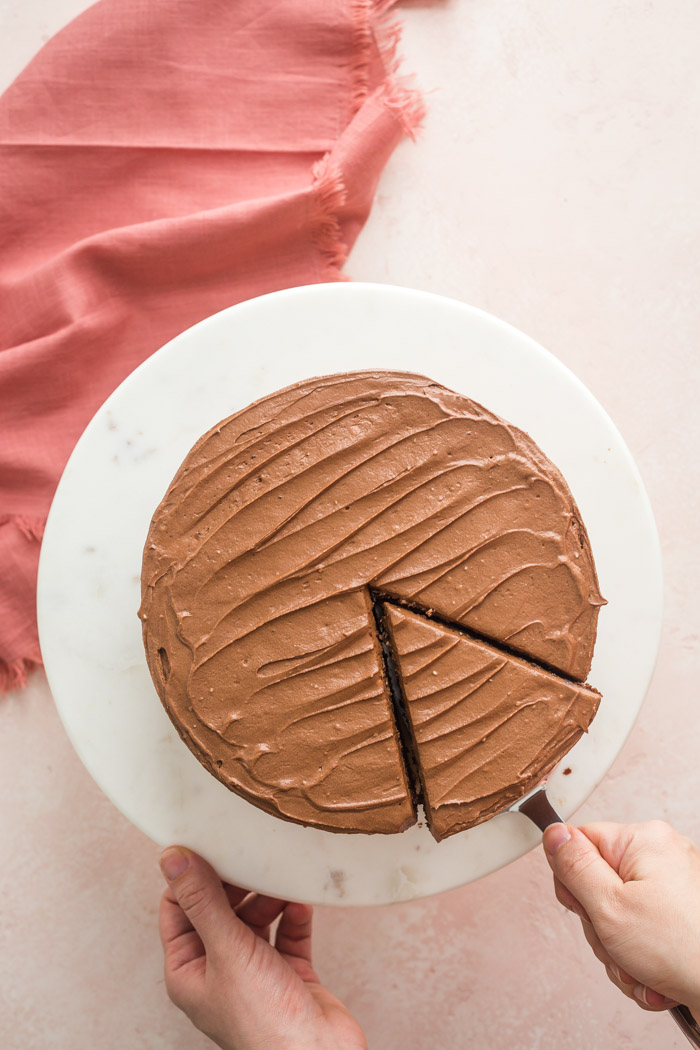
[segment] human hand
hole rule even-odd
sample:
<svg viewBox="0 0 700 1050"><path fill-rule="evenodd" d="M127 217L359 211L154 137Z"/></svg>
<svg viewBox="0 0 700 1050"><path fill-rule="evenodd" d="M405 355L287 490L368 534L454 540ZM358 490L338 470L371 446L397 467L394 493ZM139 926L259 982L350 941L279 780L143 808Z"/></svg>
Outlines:
<svg viewBox="0 0 700 1050"><path fill-rule="evenodd" d="M169 884L163 894L160 911L160 932L165 958L165 982L171 1000L223 1050L366 1050L366 1042L360 1027L341 1002L322 986L311 964L311 933L312 909L304 904L290 903L222 883L210 865L194 853L180 846L167 848L160 858L161 868ZM273 947L270 941L270 924L281 915Z"/></svg>
<svg viewBox="0 0 700 1050"><path fill-rule="evenodd" d="M659 820L637 824L594 823L578 828L555 823L546 830L543 841L547 858L553 872L556 898L581 918L584 934L596 957L605 965L612 983L647 1010L663 1010L683 1002L700 1021L700 853L693 843Z"/></svg>

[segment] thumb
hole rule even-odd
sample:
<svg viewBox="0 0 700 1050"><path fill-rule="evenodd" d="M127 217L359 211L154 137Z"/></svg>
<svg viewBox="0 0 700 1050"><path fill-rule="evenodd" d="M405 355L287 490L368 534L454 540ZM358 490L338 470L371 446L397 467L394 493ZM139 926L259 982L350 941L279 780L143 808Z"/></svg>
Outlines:
<svg viewBox="0 0 700 1050"><path fill-rule="evenodd" d="M207 952L214 950L224 939L229 938L236 925L236 920L222 883L214 870L204 859L184 847L177 846L166 849L160 856L160 867L178 904L201 939Z"/></svg>
<svg viewBox="0 0 700 1050"><path fill-rule="evenodd" d="M620 877L603 858L594 844L578 828L558 823L548 826L543 837L543 843L548 862L555 875L582 905L594 923L602 908L622 884Z"/></svg>

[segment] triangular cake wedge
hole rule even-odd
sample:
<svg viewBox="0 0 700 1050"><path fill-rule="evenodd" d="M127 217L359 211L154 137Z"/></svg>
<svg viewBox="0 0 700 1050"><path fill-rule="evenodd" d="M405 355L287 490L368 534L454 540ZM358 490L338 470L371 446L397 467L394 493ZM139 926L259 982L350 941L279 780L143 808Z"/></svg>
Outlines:
<svg viewBox="0 0 700 1050"><path fill-rule="evenodd" d="M422 785L427 821L437 841L480 823L512 804L541 779L586 731L597 710L601 695L590 687L567 680L473 637L397 606L385 604L385 618Z"/></svg>

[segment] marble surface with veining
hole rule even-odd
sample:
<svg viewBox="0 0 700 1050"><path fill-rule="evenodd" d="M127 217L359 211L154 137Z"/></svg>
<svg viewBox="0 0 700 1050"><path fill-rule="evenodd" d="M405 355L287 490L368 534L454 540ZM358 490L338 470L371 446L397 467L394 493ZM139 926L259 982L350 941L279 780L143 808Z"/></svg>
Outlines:
<svg viewBox="0 0 700 1050"><path fill-rule="evenodd" d="M700 11L690 0L638 3L591 0L587 5L562 5L550 0L447 0L404 5L404 55L425 90L430 110L418 142L400 145L381 180L374 210L346 268L355 279L403 284L467 300L509 320L547 346L585 382L618 424L642 472L660 528L666 583L666 620L659 663L646 704L622 755L578 817L631 820L661 816L700 840L696 802L700 781L694 746L700 569L694 546L700 525L697 490L697 285L699 149L692 133L699 101L695 57ZM61 726L40 672L27 688L0 702L0 777L4 855L0 920L0 1044L9 1050L77 1047L184 1048L209 1046L170 1005L164 993L155 918L160 885L154 845L119 814L87 775ZM642 1013L612 988L581 937L578 922L555 903L545 861L538 852L462 889L418 902L359 910L317 909L316 960L320 974L364 1024L371 1047L545 1050L680 1047L684 1045L668 1018ZM1 0L0 5L0 69L7 84L47 37L86 5L78 0Z"/></svg>

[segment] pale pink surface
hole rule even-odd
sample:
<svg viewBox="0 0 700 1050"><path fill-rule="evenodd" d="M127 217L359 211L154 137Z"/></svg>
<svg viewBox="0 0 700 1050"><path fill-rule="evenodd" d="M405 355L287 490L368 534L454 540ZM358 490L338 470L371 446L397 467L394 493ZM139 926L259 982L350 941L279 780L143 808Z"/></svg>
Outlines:
<svg viewBox="0 0 700 1050"><path fill-rule="evenodd" d="M612 414L635 455L651 496L662 539L666 580L666 624L659 664L647 702L620 760L577 817L628 820L662 816L700 841L696 704L700 584L698 482L698 263L700 158L689 115L699 107L694 43L700 30L700 8L690 0L627 4L596 0L575 7L552 0L455 0L429 7L413 3L404 9L404 55L428 93L429 114L417 148L399 147L383 178L372 216L355 248L347 270L356 278L411 285L464 299L501 315L543 342L581 377ZM154 915L160 886L155 847L119 816L84 771L61 728L41 676L0 705L0 788L3 806L2 908L0 914L0 1044L6 1050L193 1048L211 1045L166 1001ZM682 1048L686 1044L669 1019L640 1012L610 985L580 935L579 924L553 900L547 866L538 851L483 881L435 899L383 909L317 912L317 961L320 974L363 1022L371 1047L383 1050L590 1050ZM80 0L63 0L48 12L40 0L4 0L0 5L0 67L10 79L50 31L80 8Z"/></svg>

